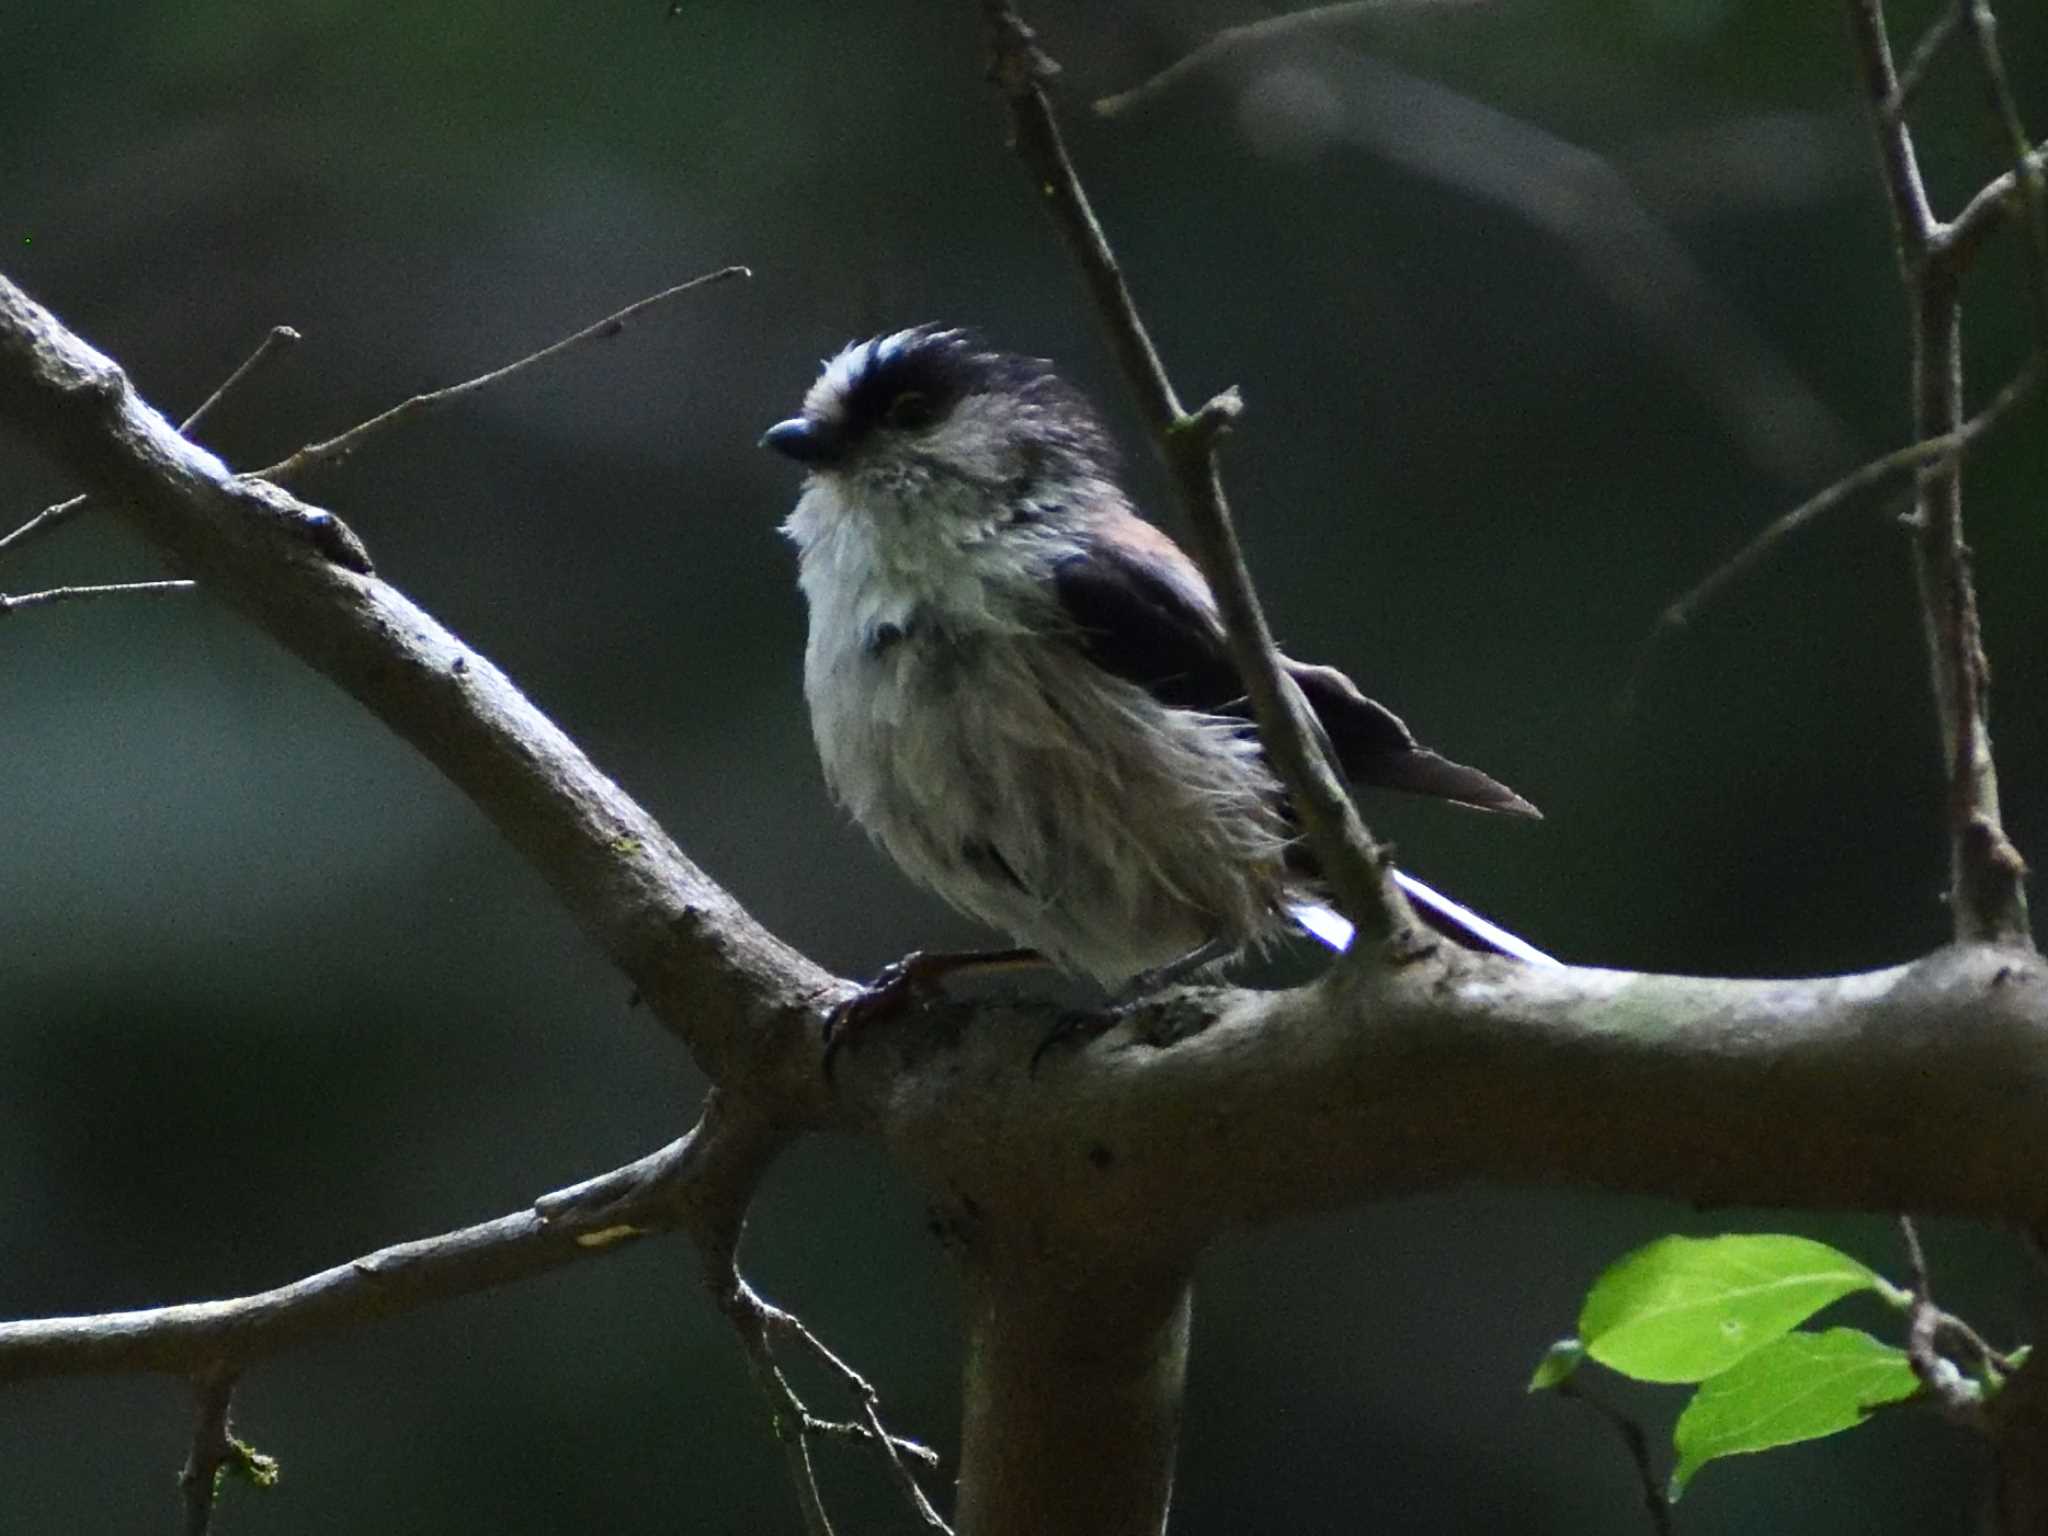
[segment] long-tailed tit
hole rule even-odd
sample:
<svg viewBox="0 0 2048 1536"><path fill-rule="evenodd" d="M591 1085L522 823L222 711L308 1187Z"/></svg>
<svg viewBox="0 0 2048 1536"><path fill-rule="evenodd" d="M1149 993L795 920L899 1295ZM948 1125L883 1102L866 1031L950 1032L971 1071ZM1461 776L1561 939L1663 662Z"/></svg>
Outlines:
<svg viewBox="0 0 2048 1536"><path fill-rule="evenodd" d="M1138 517L1116 480L1112 448L1092 407L1042 360L987 350L961 331L920 326L851 346L827 363L796 417L773 426L761 441L810 470L784 530L797 546L810 623L804 677L815 737L830 791L910 875L960 909L1068 969L1118 990L1196 955L1209 957L1260 944L1297 925L1339 950L1350 942L1350 924L1315 898L1315 871L1258 741L1209 588L1197 567L1162 531ZM1333 669L1286 661L1348 779L1532 817L1535 807L1491 777L1420 747L1400 720ZM1405 875L1397 876L1425 918L1463 943L1541 964L1549 957Z"/></svg>

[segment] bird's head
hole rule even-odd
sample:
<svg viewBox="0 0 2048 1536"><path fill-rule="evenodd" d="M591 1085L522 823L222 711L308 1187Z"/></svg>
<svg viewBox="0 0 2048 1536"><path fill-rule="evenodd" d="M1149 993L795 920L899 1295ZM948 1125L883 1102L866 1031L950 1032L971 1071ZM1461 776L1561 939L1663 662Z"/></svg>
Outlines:
<svg viewBox="0 0 2048 1536"><path fill-rule="evenodd" d="M969 331L923 325L850 345L828 361L804 398L801 413L770 428L760 443L808 467L815 486L833 491L835 504L860 509L877 522L923 525L944 517L983 526L1050 487L1105 480L1112 455L1106 435L1087 401L1057 377L1046 360L986 349Z"/></svg>

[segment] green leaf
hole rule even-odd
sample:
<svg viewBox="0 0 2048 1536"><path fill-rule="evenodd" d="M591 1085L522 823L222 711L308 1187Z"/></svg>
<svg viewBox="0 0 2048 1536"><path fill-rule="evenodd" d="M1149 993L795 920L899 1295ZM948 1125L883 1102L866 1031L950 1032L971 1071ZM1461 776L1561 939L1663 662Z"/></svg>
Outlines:
<svg viewBox="0 0 2048 1536"><path fill-rule="evenodd" d="M1575 1337L1560 1340L1552 1344L1545 1352L1526 1389L1530 1393L1555 1387L1571 1375L1585 1356L1584 1345Z"/></svg>
<svg viewBox="0 0 2048 1536"><path fill-rule="evenodd" d="M1675 1425L1673 1440L1678 1459L1671 1481L1670 1497L1676 1501L1693 1475L1710 1460L1828 1436L1861 1423L1871 1408L1912 1396L1920 1386L1904 1353L1859 1330L1838 1328L1819 1332L1794 1332L1779 1337L1699 1388Z"/></svg>
<svg viewBox="0 0 2048 1536"><path fill-rule="evenodd" d="M1592 1358L1614 1370L1644 1381L1671 1383L1701 1382L1728 1369L1753 1351L1777 1339L1838 1298L1863 1289L1889 1293L1893 1288L1867 1267L1827 1245L1797 1236L1757 1234L1695 1239L1673 1236L1650 1243L1611 1265L1589 1291L1579 1318L1579 1335Z"/></svg>

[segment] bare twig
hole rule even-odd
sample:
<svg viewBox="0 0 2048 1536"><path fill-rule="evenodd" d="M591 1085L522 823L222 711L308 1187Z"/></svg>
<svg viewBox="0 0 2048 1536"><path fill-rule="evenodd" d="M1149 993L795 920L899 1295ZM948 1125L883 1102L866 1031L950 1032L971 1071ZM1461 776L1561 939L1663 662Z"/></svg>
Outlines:
<svg viewBox="0 0 2048 1536"><path fill-rule="evenodd" d="M280 325L273 327L256 349L194 410L179 425L180 433L189 436L222 401L247 382L284 351L301 340L300 333L290 326Z"/></svg>
<svg viewBox="0 0 2048 1536"><path fill-rule="evenodd" d="M490 661L387 583L333 558L308 558L306 527L331 516L265 481L239 476L182 437L136 393L124 373L0 276L0 421L34 441L175 564L281 645L351 694L468 796L551 886L566 909L646 1000L648 1016L686 1042L708 1077L766 1073L773 1087L750 1094L794 1130L829 1117L834 1099L819 1070L818 1019L850 987L768 933Z"/></svg>
<svg viewBox="0 0 2048 1536"><path fill-rule="evenodd" d="M721 1306L738 1333L757 1384L769 1402L777 1437L784 1447L808 1532L829 1532L831 1526L822 1507L809 1457L808 1440L822 1436L863 1438L880 1449L890 1476L921 1523L934 1532L949 1533L950 1529L931 1504L902 1460L905 1454L935 1468L940 1458L919 1442L890 1433L879 1418L879 1396L870 1383L834 1353L794 1315L767 1302L734 1272L728 1271L724 1284L713 1283ZM825 1420L813 1414L787 1380L774 1353L774 1336L790 1337L840 1378L855 1398L862 1420L856 1423Z"/></svg>
<svg viewBox="0 0 2048 1536"><path fill-rule="evenodd" d="M1637 1475L1644 1506L1656 1536L1672 1536L1673 1528L1670 1502L1663 1483L1656 1474L1645 1432L1633 1418L1605 1400L1583 1382L1578 1374L1559 1380L1554 1389L1560 1395L1581 1403L1613 1428L1623 1441Z"/></svg>
<svg viewBox="0 0 2048 1536"><path fill-rule="evenodd" d="M1865 99L1869 104L1903 266L1908 273L1917 269L1939 225L1927 202L1909 131L1901 119L1885 111L1885 105L1899 96L1899 80L1895 72L1881 0L1847 0L1853 48L1863 78Z"/></svg>
<svg viewBox="0 0 2048 1536"><path fill-rule="evenodd" d="M0 619L24 609L72 601L133 596L167 596L195 590L197 583L180 579L95 585L58 587L14 596L0 594Z"/></svg>
<svg viewBox="0 0 2048 1536"><path fill-rule="evenodd" d="M919 1443L888 1432L879 1415L879 1395L876 1389L858 1372L821 1341L796 1316L756 1298L768 1328L792 1338L838 1377L854 1397L869 1438L882 1449L890 1477L928 1530L950 1534L950 1528L933 1507L902 1460L906 1453L931 1466L937 1466L938 1454Z"/></svg>
<svg viewBox="0 0 2048 1536"><path fill-rule="evenodd" d="M1964 1326L1943 1312L1934 1304L1927 1262L1913 1219L1905 1214L1897 1219L1908 1257L1912 1294L1908 1309L1907 1358L1926 1395L1946 1418L1966 1427L1981 1428L1984 1422L1982 1391L1966 1379L1953 1362L1939 1352L1938 1341L1946 1323L1950 1330Z"/></svg>
<svg viewBox="0 0 2048 1536"><path fill-rule="evenodd" d="M1882 103L1881 110L1886 120L1895 122L1900 120L1923 83L1934 61L1954 33L1960 19L1958 5L1950 4L1940 11L1921 36L1891 92Z"/></svg>
<svg viewBox="0 0 2048 1536"><path fill-rule="evenodd" d="M300 339L299 333L286 325L272 328L263 341L180 425L179 432L188 434L229 395L287 347ZM0 539L0 554L48 533L87 507L92 499L87 495L78 495L45 508Z"/></svg>
<svg viewBox="0 0 2048 1536"><path fill-rule="evenodd" d="M782 1448L807 1536L833 1536L833 1527L823 1503L810 1457L808 1426L811 1416L777 1364L767 1333L765 1305L735 1272L719 1298L723 1309L737 1332L756 1383L770 1407L772 1432Z"/></svg>
<svg viewBox="0 0 2048 1536"><path fill-rule="evenodd" d="M317 1337L587 1259L644 1235L711 1222L746 1204L766 1160L787 1136L757 1121L709 1118L671 1146L490 1222L385 1248L270 1291L236 1298L117 1313L0 1323L0 1382L69 1375L145 1372L191 1374L249 1364Z"/></svg>
<svg viewBox="0 0 2048 1536"><path fill-rule="evenodd" d="M1070 159L1043 87L1058 71L1008 0L984 0L992 57L991 76L1009 108L1016 149L1075 261L1166 465L1221 612L1235 661L1247 684L1262 737L1337 901L1364 933L1389 944L1396 954L1414 953L1426 946L1405 901L1389 879L1384 858L1318 745L1305 702L1282 668L1236 537L1217 468L1215 443L1242 409L1234 390L1217 396L1191 415L1184 411Z"/></svg>
<svg viewBox="0 0 2048 1536"><path fill-rule="evenodd" d="M2048 194L2042 168L2032 155L2030 138L2022 119L1997 40L1996 21L1988 0L1957 0L1972 34L1993 112L2004 134L2027 236L2030 277L2028 292L2033 309L2036 348L2048 353Z"/></svg>
<svg viewBox="0 0 2048 1536"><path fill-rule="evenodd" d="M58 525L84 509L92 501L89 495L80 494L46 507L0 538L0 554L50 532Z"/></svg>
<svg viewBox="0 0 2048 1536"><path fill-rule="evenodd" d="M733 278L751 278L751 270L735 264L713 271L639 300L574 333L507 364L457 384L410 397L334 437L305 445L285 459L251 473L277 484L288 484L308 469L343 458L370 437L411 417L432 412L582 345L617 335L632 318L689 292Z"/></svg>
<svg viewBox="0 0 2048 1536"><path fill-rule="evenodd" d="M1949 794L1950 903L1956 938L2029 945L2023 861L2003 830L1988 719L1988 661L1982 649L1978 604L1963 532L1960 466L1952 454L1923 466L1918 477L1914 562ZM1950 437L1964 426L1958 270L1941 256L1941 226L1930 208L1907 125L1883 109L1899 92L1881 0L1847 0L1852 37L1893 216L1901 276L1911 305L1913 325L1913 394L1916 434L1922 441Z"/></svg>
<svg viewBox="0 0 2048 1536"><path fill-rule="evenodd" d="M2010 171L1992 180L1968 201L1962 210L1940 231L1935 254L1954 271L1966 269L1986 240L2024 206L2024 184L2040 178L2048 167L2048 141L2037 145L2025 156L2026 177Z"/></svg>
<svg viewBox="0 0 2048 1536"><path fill-rule="evenodd" d="M1251 49L1316 32L1330 26L1419 10L1441 10L1478 4L1485 0L1353 0L1349 3L1320 5L1220 30L1161 71L1130 89L1097 99L1091 108L1099 117L1114 118L1146 106L1190 76L1220 60Z"/></svg>
<svg viewBox="0 0 2048 1536"><path fill-rule="evenodd" d="M228 1432L228 1418L236 1372L215 1366L194 1376L194 1429L190 1452L178 1478L185 1511L184 1536L208 1536L221 1468L234 1456Z"/></svg>
<svg viewBox="0 0 2048 1536"><path fill-rule="evenodd" d="M2029 361L1976 416L1949 435L1904 446L1865 463L1770 523L1738 551L1665 608L1642 643L1621 696L1621 708L1630 709L1637 703L1656 650L1664 643L1691 626L1701 611L1728 587L1763 563L1786 538L1858 495L1894 477L1929 464L1957 458L2006 418L2038 386L2044 366L2038 354Z"/></svg>

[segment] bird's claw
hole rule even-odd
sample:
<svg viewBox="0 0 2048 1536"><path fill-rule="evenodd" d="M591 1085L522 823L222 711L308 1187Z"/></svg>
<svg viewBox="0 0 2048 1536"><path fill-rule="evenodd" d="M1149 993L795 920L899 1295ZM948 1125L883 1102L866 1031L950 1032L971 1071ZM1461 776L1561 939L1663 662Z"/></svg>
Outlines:
<svg viewBox="0 0 2048 1536"><path fill-rule="evenodd" d="M874 1025L889 1020L923 999L933 981L923 952L916 951L884 966L861 989L829 1010L823 1024L823 1071L830 1079L839 1049Z"/></svg>
<svg viewBox="0 0 2048 1536"><path fill-rule="evenodd" d="M1114 1013L1082 1010L1071 1010L1061 1014L1051 1030L1041 1040L1031 1056L1028 1070L1034 1075L1043 1057L1055 1047L1081 1047L1093 1042L1114 1027L1118 1021Z"/></svg>

